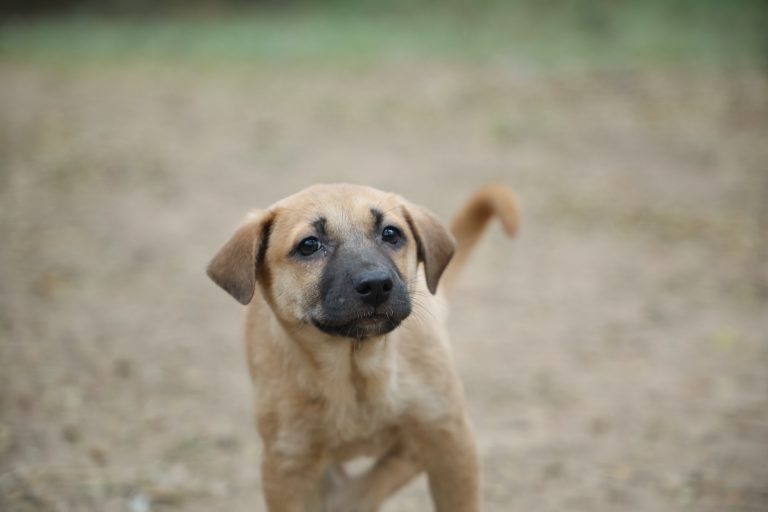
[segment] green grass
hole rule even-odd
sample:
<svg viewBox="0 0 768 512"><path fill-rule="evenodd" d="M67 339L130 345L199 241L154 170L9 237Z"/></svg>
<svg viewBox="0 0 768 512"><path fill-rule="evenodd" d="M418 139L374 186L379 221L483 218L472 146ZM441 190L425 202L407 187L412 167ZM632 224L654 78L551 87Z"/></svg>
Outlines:
<svg viewBox="0 0 768 512"><path fill-rule="evenodd" d="M491 4L486 8L439 10L352 10L339 7L288 12L256 11L221 13L208 17L118 18L72 17L0 24L0 59L70 63L121 63L131 60L169 62L255 63L338 62L377 63L390 61L457 60L467 61L508 60L539 66L586 65L629 67L651 65L674 66L752 66L765 60L763 34L757 4L744 0L727 4L710 0L674 2L671 7L662 2L577 2L559 3L527 1L507 4Z"/></svg>

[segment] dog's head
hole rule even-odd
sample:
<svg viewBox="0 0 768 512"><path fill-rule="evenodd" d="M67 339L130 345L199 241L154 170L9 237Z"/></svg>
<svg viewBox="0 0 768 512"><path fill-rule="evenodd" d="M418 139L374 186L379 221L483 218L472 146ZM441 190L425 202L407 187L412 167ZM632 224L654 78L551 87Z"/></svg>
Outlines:
<svg viewBox="0 0 768 512"><path fill-rule="evenodd" d="M397 196L366 187L342 184L313 186L283 200L266 210L253 210L230 239L219 251L208 266L208 276L242 304L250 303L257 286L279 320L293 329L316 328L329 335L361 339L385 334L396 328L411 312L419 265L423 264L427 288L435 294L440 277L455 251L453 239L437 218L426 209L414 205Z"/></svg>

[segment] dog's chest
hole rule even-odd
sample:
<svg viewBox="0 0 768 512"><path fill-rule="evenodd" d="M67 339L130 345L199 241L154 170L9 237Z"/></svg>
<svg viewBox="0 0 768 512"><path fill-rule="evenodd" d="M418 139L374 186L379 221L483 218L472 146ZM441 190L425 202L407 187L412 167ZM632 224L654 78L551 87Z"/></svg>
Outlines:
<svg viewBox="0 0 768 512"><path fill-rule="evenodd" d="M341 378L335 379L327 384L326 408L323 415L323 428L328 446L335 450L346 451L354 446L369 445L373 447L388 444L394 430L393 425L398 423L401 401L399 396L395 367L382 364L376 366L374 372L357 367L336 376Z"/></svg>
<svg viewBox="0 0 768 512"><path fill-rule="evenodd" d="M323 429L326 437L326 445L337 458L344 459L364 455L377 455L388 449L395 441L397 430L395 426L398 422L398 413L395 400L388 396L375 396L362 399L355 397L347 401L340 401L333 404L326 412Z"/></svg>

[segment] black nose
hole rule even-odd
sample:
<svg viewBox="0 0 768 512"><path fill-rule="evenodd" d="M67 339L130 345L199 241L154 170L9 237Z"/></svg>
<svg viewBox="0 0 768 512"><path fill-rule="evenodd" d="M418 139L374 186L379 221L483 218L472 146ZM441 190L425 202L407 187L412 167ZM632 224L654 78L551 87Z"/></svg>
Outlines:
<svg viewBox="0 0 768 512"><path fill-rule="evenodd" d="M375 307L381 304L387 300L393 287L393 282L388 271L382 270L369 270L360 273L353 279L353 286L363 302Z"/></svg>

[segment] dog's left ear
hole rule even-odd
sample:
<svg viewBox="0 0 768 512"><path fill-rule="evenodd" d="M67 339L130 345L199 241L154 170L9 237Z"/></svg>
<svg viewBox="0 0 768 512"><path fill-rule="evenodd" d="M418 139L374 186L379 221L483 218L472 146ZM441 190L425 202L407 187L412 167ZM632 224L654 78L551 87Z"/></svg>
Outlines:
<svg viewBox="0 0 768 512"><path fill-rule="evenodd" d="M220 248L207 267L207 275L217 284L244 305L250 303L255 292L257 274L260 270L266 250L273 217L271 212L259 210L252 210L228 241Z"/></svg>
<svg viewBox="0 0 768 512"><path fill-rule="evenodd" d="M455 252L455 242L453 237L434 214L425 208L408 203L404 209L404 215L416 239L418 259L424 264L425 275L428 289L432 294L436 293L440 278Z"/></svg>

